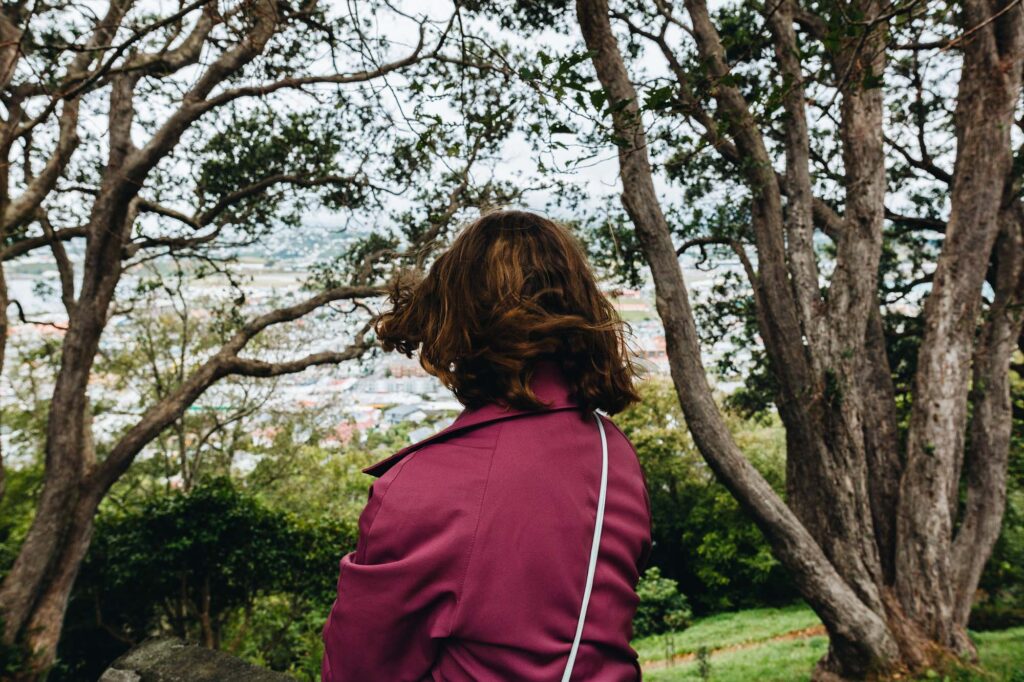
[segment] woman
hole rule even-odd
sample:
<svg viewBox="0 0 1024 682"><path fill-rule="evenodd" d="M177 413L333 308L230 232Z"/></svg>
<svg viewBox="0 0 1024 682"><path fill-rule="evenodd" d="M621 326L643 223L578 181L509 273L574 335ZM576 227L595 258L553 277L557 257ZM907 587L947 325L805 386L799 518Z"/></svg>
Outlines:
<svg viewBox="0 0 1024 682"><path fill-rule="evenodd" d="M592 410L615 414L638 399L619 317L597 286L581 247L565 229L539 215L518 211L491 212L468 226L418 283L400 279L391 295L392 309L379 318L375 328L384 350L419 351L421 365L447 385L466 408L449 427L363 470L376 477L360 519L357 549L341 560L338 595L324 629L323 680L338 682L552 680L564 679L615 682L640 679L637 657L629 643L637 599L635 587L650 550L650 506L642 474L633 446L608 418ZM595 543L595 528L603 498L603 520ZM589 601L577 642L585 594Z"/></svg>

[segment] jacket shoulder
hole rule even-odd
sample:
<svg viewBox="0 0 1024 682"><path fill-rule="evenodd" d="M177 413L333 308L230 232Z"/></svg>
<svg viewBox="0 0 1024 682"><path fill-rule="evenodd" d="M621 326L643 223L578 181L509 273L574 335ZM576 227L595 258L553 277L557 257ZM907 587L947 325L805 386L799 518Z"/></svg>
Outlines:
<svg viewBox="0 0 1024 682"><path fill-rule="evenodd" d="M438 479L449 478L473 472L481 467L481 463L496 446L502 422L484 424L448 435L444 438L430 441L411 449L398 461L381 475L377 482L389 487L401 478L403 486L435 483Z"/></svg>
<svg viewBox="0 0 1024 682"><path fill-rule="evenodd" d="M488 477L491 461L500 431L500 424L488 425L427 444L407 454L374 481L370 489L370 498L360 522L360 535L373 549L373 554L379 555L381 549L409 547L423 541L433 535L472 532Z"/></svg>

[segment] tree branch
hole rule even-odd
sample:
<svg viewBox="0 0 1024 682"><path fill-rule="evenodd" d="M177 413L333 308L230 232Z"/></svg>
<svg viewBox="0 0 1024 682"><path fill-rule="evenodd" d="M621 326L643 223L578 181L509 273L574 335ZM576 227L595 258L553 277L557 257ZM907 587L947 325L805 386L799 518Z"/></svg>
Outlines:
<svg viewBox="0 0 1024 682"><path fill-rule="evenodd" d="M101 497L129 466L139 452L162 431L173 422L211 386L219 380L232 374L269 377L301 371L311 366L342 361L358 357L372 345L361 337L342 352L317 353L294 361L273 364L251 359L239 358L237 354L257 334L270 326L297 319L328 303L339 300L378 296L384 289L376 287L341 287L324 292L292 306L275 310L258 317L247 324L205 362L196 369L174 390L149 408L135 425L125 433L109 452L108 456L89 473L87 485L91 495Z"/></svg>
<svg viewBox="0 0 1024 682"><path fill-rule="evenodd" d="M57 265L61 287L61 298L66 311L70 315L73 311L75 305L74 284L74 270L63 244L62 240L57 239L48 217L44 212L40 211L38 218L40 225L49 241L50 247Z"/></svg>
<svg viewBox="0 0 1024 682"><path fill-rule="evenodd" d="M87 227L75 227L55 230L51 236L44 235L26 238L17 241L0 250L0 263L11 260L36 249L48 246L53 241L69 241L76 238L86 237L88 233Z"/></svg>
<svg viewBox="0 0 1024 682"><path fill-rule="evenodd" d="M820 294L819 273L813 241L814 235L814 201L810 171L810 148L804 82L796 36L793 28L795 5L794 0L777 0L773 10L767 13L766 19L772 33L776 57L783 82L783 106L788 118L784 127L786 169L785 182L788 201L784 221L786 240L785 250L796 302L805 336L812 345L819 340L825 331L822 326L823 301Z"/></svg>
<svg viewBox="0 0 1024 682"><path fill-rule="evenodd" d="M77 127L79 115L79 101L75 99L65 101L61 112L57 145L41 172L32 180L22 194L8 203L3 212L0 230L8 232L30 220L45 198L53 188L70 159L79 142Z"/></svg>
<svg viewBox="0 0 1024 682"><path fill-rule="evenodd" d="M403 58L372 69L345 74L330 74L318 76L290 77L262 85L242 87L226 90L201 102L201 113L243 97L254 96L264 96L283 89L292 89L315 84L346 84L370 81L420 61L425 39L425 32L421 23L417 44L411 53ZM440 50L443 44L442 40L428 56L432 56Z"/></svg>
<svg viewBox="0 0 1024 682"><path fill-rule="evenodd" d="M699 237L685 241L676 251L677 255L681 255L693 247L702 247L712 245L720 245L729 247L736 255L739 259L747 277L749 283L755 290L758 286L756 271L746 252L744 245L738 239L731 239L712 237Z"/></svg>

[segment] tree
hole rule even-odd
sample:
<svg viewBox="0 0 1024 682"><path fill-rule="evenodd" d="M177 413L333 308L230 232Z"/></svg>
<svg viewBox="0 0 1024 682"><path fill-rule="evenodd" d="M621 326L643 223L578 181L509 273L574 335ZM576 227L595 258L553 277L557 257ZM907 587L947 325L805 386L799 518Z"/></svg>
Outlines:
<svg viewBox="0 0 1024 682"><path fill-rule="evenodd" d="M726 7L714 17L703 0L685 0L682 12L665 3L610 11L607 0L577 0L575 13L601 87L589 97L611 121L611 138L618 147L622 200L653 278L676 390L694 441L711 467L759 525L830 633L830 650L815 670L818 679L851 679L938 664L947 656L974 655L965 627L980 575L997 537L1005 501L1007 455L1012 419L1009 385L1010 358L1020 343L1024 289L1024 228L1014 130L1024 58L1024 10L1014 1L969 0L954 8L923 2L755 2ZM694 247L728 249L738 259L747 278L775 404L787 431L787 501L783 501L739 451L711 394L701 357L696 327L678 256ZM920 282L900 271L896 284L912 297L899 310L922 330L907 392L899 401L885 342L884 314L890 311L884 268L921 259L900 237L910 233L934 248L934 269ZM704 217L701 234L679 239L655 187L655 172L662 170L688 186L689 197L710 195L715 176L743 192L730 216ZM638 95L611 22L626 32L633 56L642 44L661 56L669 76ZM643 118L653 112L685 127L686 134L649 136ZM941 77L922 68L922 53L939 60ZM669 149L670 159L653 167L651 149ZM947 75L960 70L955 102ZM903 404L909 405L905 429L898 420Z"/></svg>
<svg viewBox="0 0 1024 682"><path fill-rule="evenodd" d="M24 307L9 298L3 268L24 254L48 248L59 273L59 296L67 312L52 391L46 411L43 482L32 523L0 587L3 647L21 646L28 656L24 677L37 677L52 664L70 591L90 542L97 506L138 455L213 384L227 377L272 377L359 358L371 344L365 299L381 295L383 279L392 266L421 263L450 230L464 205L482 205L516 196L510 186L491 177L478 183L471 170L491 161L495 141L502 138L515 111L502 101L503 89L481 81L465 89L465 109L428 110L430 86L450 78L457 68L442 57L456 16L437 21L363 3L353 14L334 16L316 4L253 0L233 4L199 0L162 11L130 0L112 0L100 17L76 3L8 4L0 15L0 92L5 108L0 134L0 360L2 365L11 303L26 323ZM158 261L230 278L230 255L283 229L299 240L304 216L312 209L370 213L385 223L320 270L305 298L274 306L247 306L240 287L236 306L215 322L220 343L154 395L130 426L107 440L93 432L88 386L111 321L132 312L131 283L146 286L140 267ZM246 354L261 334L342 301L351 302L352 335L335 349L272 361ZM405 46L366 31L380 20L410 26L414 44ZM413 121L404 107L383 105L400 87L416 103ZM405 195L400 209L383 210L378 196Z"/></svg>
<svg viewBox="0 0 1024 682"><path fill-rule="evenodd" d="M80 621L73 641L66 642L77 656L68 656L62 647L61 662L94 668L62 670L66 680L98 675L118 654L156 632L163 632L213 648L235 649L244 637L258 600L271 595L286 598L294 618L309 610L321 614L333 600L338 548L354 548L354 532L336 521L300 519L261 504L252 492L240 489L227 478L214 478L198 484L190 492L176 491L158 494L135 510L102 516L74 595ZM232 618L243 621L232 629Z"/></svg>

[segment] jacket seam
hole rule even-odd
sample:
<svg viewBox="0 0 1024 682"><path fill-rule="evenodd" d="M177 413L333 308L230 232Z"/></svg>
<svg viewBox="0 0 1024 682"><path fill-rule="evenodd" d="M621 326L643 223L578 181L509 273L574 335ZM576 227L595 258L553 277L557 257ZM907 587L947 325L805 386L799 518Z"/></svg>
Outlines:
<svg viewBox="0 0 1024 682"><path fill-rule="evenodd" d="M478 506L474 528L467 553L462 575L459 581L456 596L456 604L449 623L447 636L451 636L454 631L461 609L465 583L473 555L476 540L482 516L482 510L488 489L496 451L500 441L506 422L504 419L500 424L491 453L484 485Z"/></svg>
<svg viewBox="0 0 1024 682"><path fill-rule="evenodd" d="M465 430L473 430L517 418L566 410L578 409L579 405L573 403L543 410L518 412L513 414L504 414L495 416L479 422L443 430L424 439L401 449L390 456L361 469L363 473L378 477L385 475L389 470L420 450L430 445L448 442L449 438L456 435ZM384 473L379 474L371 473L373 469L393 461ZM487 449L485 446L477 449Z"/></svg>
<svg viewBox="0 0 1024 682"><path fill-rule="evenodd" d="M371 533L377 519L386 501L387 494L392 486L401 474L406 464L410 461L411 457L405 457L399 464L398 470L380 495L380 501L374 514L367 527L364 542L365 550L363 560L367 559L365 555L369 552L369 542Z"/></svg>

